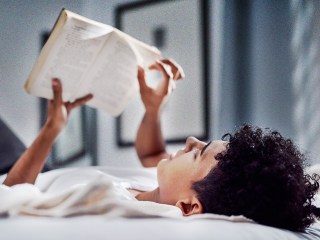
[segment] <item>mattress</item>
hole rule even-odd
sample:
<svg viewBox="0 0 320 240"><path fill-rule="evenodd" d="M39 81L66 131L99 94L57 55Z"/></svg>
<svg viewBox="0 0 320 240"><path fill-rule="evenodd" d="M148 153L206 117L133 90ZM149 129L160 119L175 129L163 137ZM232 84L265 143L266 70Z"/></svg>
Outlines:
<svg viewBox="0 0 320 240"><path fill-rule="evenodd" d="M43 239L74 239L78 240L87 239L154 239L152 240L173 239L177 240L196 239L259 239L264 240L277 239L281 240L286 239L307 239L311 240L320 239L320 223L317 222L307 229L306 233L298 233L266 226L251 222L235 222L222 219L194 219L190 221L183 221L176 219L161 217L134 217L130 218L126 217L113 217L102 215L84 215L72 217L50 217L20 216L4 217L0 218L0 239L28 239L32 240ZM99 167L94 168L118 177L126 177L136 180L140 172L147 173L151 179L156 177L154 170ZM44 180L53 175L66 174L72 170L69 169L62 169L42 174L38 179L36 185L43 189ZM3 181L4 176L0 176L0 181Z"/></svg>

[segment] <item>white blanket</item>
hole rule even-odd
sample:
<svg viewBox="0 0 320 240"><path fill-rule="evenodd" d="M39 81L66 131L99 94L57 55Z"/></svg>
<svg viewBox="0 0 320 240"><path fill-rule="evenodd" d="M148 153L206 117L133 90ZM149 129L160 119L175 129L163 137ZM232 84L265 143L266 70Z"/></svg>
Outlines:
<svg viewBox="0 0 320 240"><path fill-rule="evenodd" d="M51 171L40 175L35 185L27 184L21 184L9 187L0 184L0 214L3 216L27 215L40 216L65 217L79 215L103 215L107 217L163 217L186 220L197 219L217 219L240 222L249 222L252 221L242 216L225 216L213 214L206 214L194 215L190 217L183 217L180 209L174 206L145 201L137 201L129 192L126 188L133 188L144 191L153 190L156 186L156 176L154 170L137 169L96 168L88 167L89 168L67 169L63 169ZM115 173L116 177L110 175Z"/></svg>

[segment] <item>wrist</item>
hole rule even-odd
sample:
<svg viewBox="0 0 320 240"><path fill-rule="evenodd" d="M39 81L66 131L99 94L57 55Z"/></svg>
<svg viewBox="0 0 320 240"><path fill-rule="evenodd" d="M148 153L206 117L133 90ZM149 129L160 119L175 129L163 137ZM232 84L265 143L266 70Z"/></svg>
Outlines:
<svg viewBox="0 0 320 240"><path fill-rule="evenodd" d="M47 120L42 129L42 130L48 134L48 136L57 137L60 133L62 131L63 127L60 126L49 120Z"/></svg>
<svg viewBox="0 0 320 240"><path fill-rule="evenodd" d="M161 113L160 109L146 109L145 114L147 116L151 118L156 118L156 119L160 118L160 113Z"/></svg>
<svg viewBox="0 0 320 240"><path fill-rule="evenodd" d="M164 104L159 104L161 105L147 106L145 104L145 110L147 114L154 115L160 115L163 108Z"/></svg>

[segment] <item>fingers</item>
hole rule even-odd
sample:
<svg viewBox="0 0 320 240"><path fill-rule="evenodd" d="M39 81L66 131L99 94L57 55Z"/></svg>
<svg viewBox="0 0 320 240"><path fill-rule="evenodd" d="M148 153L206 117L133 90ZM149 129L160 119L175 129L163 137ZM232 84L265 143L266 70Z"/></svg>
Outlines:
<svg viewBox="0 0 320 240"><path fill-rule="evenodd" d="M170 66L172 70L173 75L173 79L175 80L179 80L184 78L185 76L184 72L181 66L176 62L172 59L162 59L164 60L160 60L164 63Z"/></svg>
<svg viewBox="0 0 320 240"><path fill-rule="evenodd" d="M63 102L62 95L62 85L60 80L56 78L55 78L53 79L52 80L53 99L53 102L57 103L61 103Z"/></svg>
<svg viewBox="0 0 320 240"><path fill-rule="evenodd" d="M160 61L157 61L155 64L150 67L150 69L152 69L157 70L161 72L164 78L165 79L161 82L160 83L158 87L158 92L161 94L167 95L169 91L170 92L172 88L173 87L171 87L173 83L172 78L173 80L173 75L171 69L172 68L168 65L167 65Z"/></svg>
<svg viewBox="0 0 320 240"><path fill-rule="evenodd" d="M71 103L72 102L68 102L64 103L63 101L62 92L62 86L61 82L58 78L54 78L55 79L52 79L53 98L53 99L49 101L49 104L56 104L56 106L60 104L60 105L65 104L69 111L75 108L83 105L87 102L93 98L93 94L89 94L83 97L78 99Z"/></svg>
<svg viewBox="0 0 320 240"><path fill-rule="evenodd" d="M83 105L93 98L93 95L91 94L89 94L85 96L74 101L75 102L70 103L67 105L68 111L69 111L75 108L79 107Z"/></svg>
<svg viewBox="0 0 320 240"><path fill-rule="evenodd" d="M180 79L184 76L182 69L180 73L180 69L181 67L177 64L172 61L174 60L165 59L164 60L160 60L158 61L154 64L149 67L150 70L155 70L161 72L163 79L159 84L156 90L157 93L161 95L166 95L175 89L175 82L172 80L175 79L177 80ZM143 68L139 66L138 69L138 78L140 87L140 91L146 90L151 88L147 85L145 77L145 73Z"/></svg>
<svg viewBox="0 0 320 240"><path fill-rule="evenodd" d="M144 69L140 66L138 66L138 71L137 76L140 88L140 90L144 90L149 88L146 82L145 78L145 74Z"/></svg>
<svg viewBox="0 0 320 240"><path fill-rule="evenodd" d="M156 63L150 66L149 69L152 70L156 70L160 71L165 78L165 79L170 80L168 79L173 79L173 74L171 68L171 66L163 63L162 61L156 61Z"/></svg>

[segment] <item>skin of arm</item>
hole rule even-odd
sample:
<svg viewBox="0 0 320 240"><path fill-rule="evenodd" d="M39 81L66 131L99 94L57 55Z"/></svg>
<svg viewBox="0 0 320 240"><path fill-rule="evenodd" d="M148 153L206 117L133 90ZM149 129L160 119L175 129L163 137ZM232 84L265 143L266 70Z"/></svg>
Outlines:
<svg viewBox="0 0 320 240"><path fill-rule="evenodd" d="M143 118L139 126L135 142L135 148L138 156L141 162L144 167L155 167L161 159L168 157L165 141L162 134L161 127L161 110L168 97L175 88L175 80L183 79L184 75L182 68L172 60L164 59L165 60L158 61L148 69L160 71L163 75L163 79L159 84L156 89L149 87L146 82L145 77L144 69L140 67L138 69L138 79L140 87L140 92L141 98L146 110Z"/></svg>
<svg viewBox="0 0 320 240"><path fill-rule="evenodd" d="M84 104L92 98L92 95L90 94L78 99L72 103L68 102L64 103L62 99L62 86L59 79L52 79L53 99L48 101L48 113L46 122L38 135L31 145L21 156L9 172L3 184L9 186L22 183L27 183L34 184L35 181L38 175L41 171L54 142L67 123L68 117L72 110Z"/></svg>

